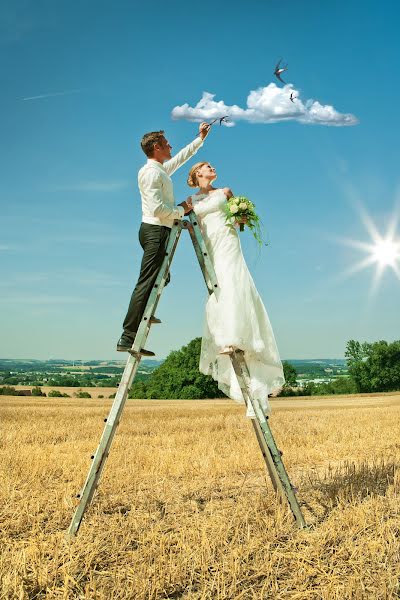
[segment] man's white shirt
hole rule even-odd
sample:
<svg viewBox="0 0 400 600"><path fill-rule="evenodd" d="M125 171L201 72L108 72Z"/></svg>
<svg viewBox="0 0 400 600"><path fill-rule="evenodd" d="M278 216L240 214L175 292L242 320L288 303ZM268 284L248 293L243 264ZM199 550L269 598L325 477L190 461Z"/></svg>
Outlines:
<svg viewBox="0 0 400 600"><path fill-rule="evenodd" d="M142 222L152 224L166 226L171 228L175 219L182 219L184 215L184 208L181 206L175 206L175 202L172 181L170 176L181 166L193 156L203 144L203 140L199 136L196 139L185 147L169 160L162 164L153 159L148 159L147 163L139 170L138 177L138 183L142 201Z"/></svg>

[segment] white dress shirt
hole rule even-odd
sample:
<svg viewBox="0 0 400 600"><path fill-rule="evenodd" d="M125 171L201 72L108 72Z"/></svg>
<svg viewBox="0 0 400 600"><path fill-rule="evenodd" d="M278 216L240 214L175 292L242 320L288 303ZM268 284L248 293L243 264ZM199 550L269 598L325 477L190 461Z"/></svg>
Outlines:
<svg viewBox="0 0 400 600"><path fill-rule="evenodd" d="M175 219L182 219L184 215L184 208L181 206L175 206L175 202L172 181L170 177L173 173L195 154L202 145L203 141L199 136L196 139L181 150L173 157L162 164L153 159L149 158L146 164L139 170L138 177L138 183L142 201L142 222L152 224L166 226L171 228Z"/></svg>

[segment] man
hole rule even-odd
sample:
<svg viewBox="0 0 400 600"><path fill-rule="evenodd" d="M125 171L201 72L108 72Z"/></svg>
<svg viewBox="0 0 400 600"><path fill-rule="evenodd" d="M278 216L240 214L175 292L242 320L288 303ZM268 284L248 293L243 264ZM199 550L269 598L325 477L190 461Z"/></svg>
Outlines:
<svg viewBox="0 0 400 600"><path fill-rule="evenodd" d="M142 221L139 232L139 240L144 252L138 281L132 294L128 310L123 325L123 333L117 344L117 351L129 351L132 346L149 297L165 255L171 229L174 220L183 218L184 214L190 212L191 208L185 201L175 207L173 188L170 176L197 152L201 146L210 129L209 123L202 122L199 127L199 136L192 142L171 158L171 147L164 135L163 131L152 132L144 135L141 142L141 147L148 158L147 162L140 170L138 174L138 181L142 202ZM143 348L140 353L145 356L154 356L154 353ZM160 323L159 319L152 317L150 323Z"/></svg>

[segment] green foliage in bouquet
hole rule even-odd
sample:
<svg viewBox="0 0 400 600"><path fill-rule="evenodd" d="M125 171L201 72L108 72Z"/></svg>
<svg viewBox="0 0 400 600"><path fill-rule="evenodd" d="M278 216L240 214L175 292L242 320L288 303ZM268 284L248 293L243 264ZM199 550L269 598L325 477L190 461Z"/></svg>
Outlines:
<svg viewBox="0 0 400 600"><path fill-rule="evenodd" d="M262 240L261 221L255 210L255 205L247 198L243 196L234 196L227 200L225 207L226 217L226 225L232 227L238 223L240 231L243 231L245 224L252 232L254 237L259 245L262 246L263 244L268 245ZM246 222L242 221L246 218Z"/></svg>

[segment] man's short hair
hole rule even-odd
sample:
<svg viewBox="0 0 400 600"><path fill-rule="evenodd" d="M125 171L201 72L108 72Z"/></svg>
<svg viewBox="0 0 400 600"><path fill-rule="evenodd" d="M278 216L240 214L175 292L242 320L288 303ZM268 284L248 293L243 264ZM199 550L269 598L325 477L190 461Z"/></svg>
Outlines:
<svg viewBox="0 0 400 600"><path fill-rule="evenodd" d="M150 132L143 135L141 142L142 151L143 150L147 157L152 157L154 150L154 146L157 142L157 144L161 144L164 137L164 130L159 130L161 131Z"/></svg>

